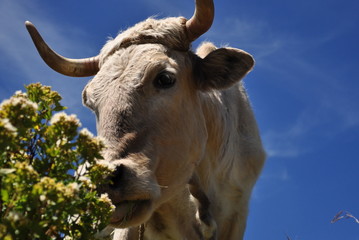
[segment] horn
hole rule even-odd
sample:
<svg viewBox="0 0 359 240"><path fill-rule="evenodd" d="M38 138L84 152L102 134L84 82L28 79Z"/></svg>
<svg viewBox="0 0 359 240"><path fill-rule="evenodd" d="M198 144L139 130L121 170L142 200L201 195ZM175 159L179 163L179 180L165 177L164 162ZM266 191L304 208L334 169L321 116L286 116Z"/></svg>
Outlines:
<svg viewBox="0 0 359 240"><path fill-rule="evenodd" d="M56 71L64 75L75 77L83 77L92 76L96 74L99 70L99 57L97 56L88 58L78 59L74 59L66 58L58 54L49 47L43 39L39 33L34 25L30 22L26 20L25 24L28 31L40 55L47 65Z"/></svg>
<svg viewBox="0 0 359 240"><path fill-rule="evenodd" d="M199 37L203 34L208 31L208 30L211 26L213 22L214 16L214 5L213 0L196 0L196 6L194 14L191 19L190 19L186 22L186 26L188 34L190 41L193 41Z"/></svg>

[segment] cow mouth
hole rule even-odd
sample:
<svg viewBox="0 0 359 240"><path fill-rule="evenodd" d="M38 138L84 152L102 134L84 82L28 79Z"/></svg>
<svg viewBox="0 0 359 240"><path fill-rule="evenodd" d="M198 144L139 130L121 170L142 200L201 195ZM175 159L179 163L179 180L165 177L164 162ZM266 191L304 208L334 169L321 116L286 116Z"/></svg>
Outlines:
<svg viewBox="0 0 359 240"><path fill-rule="evenodd" d="M149 215L152 209L152 201L150 200L134 200L130 201L123 201L119 203L114 204L116 208L112 215L110 220L110 224L115 227L122 228L123 228L135 225L139 225L145 221Z"/></svg>

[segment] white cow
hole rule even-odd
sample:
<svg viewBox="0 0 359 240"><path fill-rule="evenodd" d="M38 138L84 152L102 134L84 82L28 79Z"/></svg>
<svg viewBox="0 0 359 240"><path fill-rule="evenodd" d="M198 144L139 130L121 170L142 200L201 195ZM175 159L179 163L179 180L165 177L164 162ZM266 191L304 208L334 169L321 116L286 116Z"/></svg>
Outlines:
<svg viewBox="0 0 359 240"><path fill-rule="evenodd" d="M40 54L48 65L60 73L71 76L95 76L87 85L83 92L83 103L96 113L98 134L106 140L107 147L103 154L106 161L110 161L117 168L111 177L112 183L107 186L100 186L99 190L108 193L116 208L109 225L117 229L114 235L114 239L187 239L191 240L204 239L238 240L243 238L251 193L253 187L261 171L265 157L256 122L247 95L240 80L253 68L254 62L252 56L242 50L231 48L217 48L211 43L203 43L194 54L190 48L191 42L207 31L212 24L214 9L212 0L197 0L195 15L188 21L184 18L148 19L121 33L114 39L107 42L97 57L83 59L70 59L60 56L48 47L32 24L27 22L28 29Z"/></svg>

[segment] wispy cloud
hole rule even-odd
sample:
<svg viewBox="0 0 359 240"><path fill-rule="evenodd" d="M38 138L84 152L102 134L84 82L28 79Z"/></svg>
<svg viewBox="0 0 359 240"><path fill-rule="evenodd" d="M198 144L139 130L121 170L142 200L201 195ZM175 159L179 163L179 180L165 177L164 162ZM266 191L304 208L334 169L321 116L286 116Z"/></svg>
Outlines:
<svg viewBox="0 0 359 240"><path fill-rule="evenodd" d="M344 78L333 76L331 70L324 69L312 62L300 57L291 57L285 56L285 61L277 65L281 65L280 69L276 69L274 64L269 62L266 64L275 70L269 71L282 78L277 80L287 92L295 98L300 99L297 116L297 119L293 119L292 124L283 129L266 130L263 137L269 156L276 157L296 157L306 152L314 150L309 140L315 138L321 141L325 141L332 138L336 135L348 130L359 126L359 97L352 85L347 85Z"/></svg>
<svg viewBox="0 0 359 240"><path fill-rule="evenodd" d="M0 3L0 8L2 12L0 19L1 24L0 29L2 33L0 36L0 69L4 70L0 81L0 96L2 99L12 95L15 89L21 89L24 84L28 84L32 82L40 82L46 85L50 85L63 96L63 104L69 107L69 111L77 114L81 119L85 119L89 112L82 106L81 99L81 92L86 80L80 80L66 77L56 73L45 65L36 50L27 32L24 24L25 20L29 20L36 24L46 41L59 53L66 56L88 56L92 51L93 46L89 46L82 42L80 44L81 38L87 38L86 33L74 26L65 29L51 20L51 16L46 15L36 3L37 2L26 3L8 0L2 0ZM4 79L4 77L9 77L12 79ZM71 38L67 38L70 34Z"/></svg>
<svg viewBox="0 0 359 240"><path fill-rule="evenodd" d="M335 30L315 38L300 37L299 35L295 40L289 36L286 41L282 41L281 48L276 51L273 55L263 59L261 67L265 69L267 73L278 77L270 79L276 81L283 86L282 87L295 96L301 99L302 103L307 105L306 109L310 109L310 112L322 113L322 116L315 116L321 119L316 122L319 124L326 124L331 120L335 120L335 129L345 130L351 127L355 127L359 125L359 96L356 89L359 85L352 85L358 82L354 79L357 75L351 63L343 64L342 60L333 56L333 61L326 59L326 55L331 55L330 50L324 50L325 52L318 52L322 45L334 45L337 39L343 38L341 30ZM317 57L318 54L324 55L321 58ZM285 36L280 37L285 39Z"/></svg>
<svg viewBox="0 0 359 240"><path fill-rule="evenodd" d="M247 18L240 18L236 16L228 16L228 17L216 19L212 28L203 36L219 45L227 45L244 49L254 55L258 63L261 63L260 59L274 55L282 48L284 43L281 38L276 37L271 33L270 28L265 21Z"/></svg>
<svg viewBox="0 0 359 240"><path fill-rule="evenodd" d="M44 36L45 40L50 43L50 45L56 46L56 51L60 52L65 55L74 56L89 52L89 47L84 44L74 43L76 36L86 37L86 33L74 26L69 27L65 30L58 24L51 21L51 17L40 11L36 3L31 3L31 7L26 4L20 3L16 1L6 0L0 1L0 8L5 9L0 16L0 21L2 22L0 40L0 50L4 56L3 60L16 65L18 70L23 72L29 77L40 77L36 70L44 66L38 63L42 62L38 56L24 25L25 20L30 20L37 25ZM68 35L74 36L69 40Z"/></svg>
<svg viewBox="0 0 359 240"><path fill-rule="evenodd" d="M150 15L156 14L160 17L172 17L183 16L189 18L193 12L194 10L194 0L193 2L189 1L178 1L158 0L154 0L150 1L146 0L142 0L140 4L141 5L143 9L147 9L150 11Z"/></svg>
<svg viewBox="0 0 359 240"><path fill-rule="evenodd" d="M290 180L290 176L289 172L287 168L283 166L279 167L281 168L276 168L275 171L267 172L265 172L259 177L264 180L269 180L274 182L278 182L278 181L282 182Z"/></svg>
<svg viewBox="0 0 359 240"><path fill-rule="evenodd" d="M292 181L288 168L282 165L278 166L269 168L271 169L265 168L265 169L260 176L258 183L255 186L252 193L252 197L251 198L256 201L263 201L266 199L270 198L279 194L283 194L281 192L283 189L283 184Z"/></svg>
<svg viewBox="0 0 359 240"><path fill-rule="evenodd" d="M321 124L321 114L315 113L308 110L302 112L299 116L294 123L289 123L286 127L284 126L280 129L272 130L268 130L264 132L262 138L269 158L270 157L283 157L287 158L296 157L302 154L306 153L311 150L312 146L305 144L305 140L312 132L317 126Z"/></svg>

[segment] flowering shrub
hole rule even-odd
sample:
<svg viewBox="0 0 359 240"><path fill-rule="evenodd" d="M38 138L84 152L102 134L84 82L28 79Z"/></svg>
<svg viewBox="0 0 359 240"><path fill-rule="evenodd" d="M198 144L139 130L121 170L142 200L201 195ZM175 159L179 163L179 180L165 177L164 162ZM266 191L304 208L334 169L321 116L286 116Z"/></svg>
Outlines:
<svg viewBox="0 0 359 240"><path fill-rule="evenodd" d="M105 184L107 180L104 176L109 175L112 169L97 160L101 158L100 152L104 146L98 138L94 137L85 129L79 131L80 121L73 115L67 115L61 111L65 109L60 103L61 96L49 87L38 84L32 84L26 87L27 93L17 92L9 100L5 100L0 106L0 189L1 193L0 204L0 239L93 239L97 232L105 227L114 208L106 194L99 196L96 190L96 185Z"/></svg>

